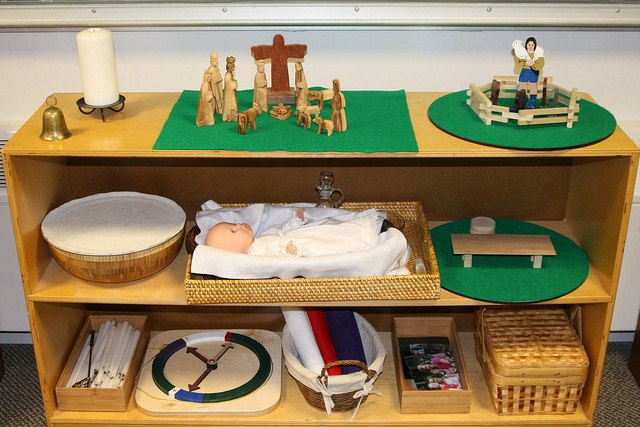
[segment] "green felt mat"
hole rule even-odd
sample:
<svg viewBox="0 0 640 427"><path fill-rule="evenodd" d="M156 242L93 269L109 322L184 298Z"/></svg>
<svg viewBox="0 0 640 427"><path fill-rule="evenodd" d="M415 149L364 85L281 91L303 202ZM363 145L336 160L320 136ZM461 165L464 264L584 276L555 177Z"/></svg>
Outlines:
<svg viewBox="0 0 640 427"><path fill-rule="evenodd" d="M601 140L613 133L616 127L616 120L610 112L596 104L583 99L579 101L580 109L578 116L578 121L574 123L572 128L567 128L564 123L519 126L515 120L511 120L507 123L501 123L495 122L490 125L485 124L466 103L467 97L467 90L447 94L439 98L430 105L428 112L429 117L434 124L443 130L458 137L479 143L508 148L525 149L557 149L574 147L590 144ZM511 105L514 100L500 98L500 105Z"/></svg>
<svg viewBox="0 0 640 427"><path fill-rule="evenodd" d="M344 91L346 103L347 132L334 132L330 137L325 133L317 135L317 125L312 123L311 128L306 130L298 126L294 113L289 120L281 121L271 117L267 111L256 118L257 131L247 128L246 135L238 135L236 122L223 122L219 114L215 115L216 123L212 126L198 128L195 124L199 94L197 91L184 91L174 106L153 148L157 150L222 150L316 152L417 152L418 148L410 118L404 91ZM250 108L252 104L253 90L237 91L240 112ZM330 105L326 101L321 116L327 120L330 115Z"/></svg>
<svg viewBox="0 0 640 427"><path fill-rule="evenodd" d="M469 233L471 219L456 221L444 224L434 228L431 233L441 278L442 288L467 297L490 302L505 303L518 303L544 301L562 296L574 290L583 283L589 273L589 261L583 250L574 242L565 236L547 228L523 221L496 218L496 234L548 234L558 255L543 257L542 268L534 269L529 256L499 256L479 255L473 256L473 266L469 268L463 267L462 255L453 255L450 235Z"/></svg>

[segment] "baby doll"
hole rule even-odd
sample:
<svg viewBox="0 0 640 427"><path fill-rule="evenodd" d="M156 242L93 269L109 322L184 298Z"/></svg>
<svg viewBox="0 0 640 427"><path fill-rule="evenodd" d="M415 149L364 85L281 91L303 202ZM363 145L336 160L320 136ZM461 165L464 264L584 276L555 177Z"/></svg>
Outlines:
<svg viewBox="0 0 640 427"><path fill-rule="evenodd" d="M226 222L221 222L213 226L207 234L205 245L233 252L264 256L283 256L304 257L344 253L369 249L377 244L378 236L377 213L363 215L347 221L339 222L328 218L324 220L308 224L310 219L305 209L300 208L295 210L291 218L283 225L265 230L259 237L255 237L252 228L247 224L238 224Z"/></svg>

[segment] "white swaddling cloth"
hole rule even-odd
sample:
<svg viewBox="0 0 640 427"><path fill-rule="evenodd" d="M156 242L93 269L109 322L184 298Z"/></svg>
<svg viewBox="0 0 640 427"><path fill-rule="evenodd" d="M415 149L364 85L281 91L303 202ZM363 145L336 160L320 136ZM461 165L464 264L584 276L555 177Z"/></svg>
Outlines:
<svg viewBox="0 0 640 427"><path fill-rule="evenodd" d="M204 245L199 245L195 248L192 259L191 272L197 274L213 275L221 278L234 279L256 279L276 277L282 278L305 277L344 277L398 275L410 274L409 270L405 267L410 255L410 251L405 237L399 230L392 228L380 234L377 245L368 250L332 255L325 255L314 257L275 257L255 256L222 250Z"/></svg>
<svg viewBox="0 0 640 427"><path fill-rule="evenodd" d="M379 234L375 245L369 249L336 254L302 257L258 256L231 252L199 244L195 248L192 258L191 272L197 274L206 274L228 279L258 279L276 277L282 278L305 277L343 277L397 275L410 274L405 266L411 254L405 237L399 230L392 228ZM264 230L277 224L274 219L276 216L282 225L291 215L291 210L266 209L270 213L268 222L256 215L265 211L265 207L271 205L250 205L249 215L239 216L239 210L224 211L225 216L222 220L229 222L241 222L258 224ZM357 218L367 214L367 211L359 212L351 212L338 209L310 208L311 216L316 215L315 209L319 209L319 213L324 214L325 219L318 222L322 223L329 218L333 221L344 218ZM219 215L214 219L210 212L208 218L210 223L219 222ZM200 236L207 233L201 232Z"/></svg>

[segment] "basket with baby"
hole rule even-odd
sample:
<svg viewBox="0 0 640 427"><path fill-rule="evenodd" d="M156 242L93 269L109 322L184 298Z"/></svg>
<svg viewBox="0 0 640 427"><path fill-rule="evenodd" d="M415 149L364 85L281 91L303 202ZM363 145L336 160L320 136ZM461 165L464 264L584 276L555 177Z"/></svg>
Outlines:
<svg viewBox="0 0 640 427"><path fill-rule="evenodd" d="M234 206L223 206L209 200L196 215L196 226L189 234L186 247L190 253L186 279L187 297L189 303L328 301L373 299L434 299L439 297L439 277L431 242L421 204L412 202L403 202L391 205L394 215L409 219L409 224L401 231L394 227L387 218L389 209L377 208L367 204L345 205L347 209L321 208L302 203L283 205L257 204ZM412 261L418 258L424 259L428 274L412 274ZM408 288L386 283L384 278L405 278L411 284ZM421 276L416 287L415 276Z"/></svg>

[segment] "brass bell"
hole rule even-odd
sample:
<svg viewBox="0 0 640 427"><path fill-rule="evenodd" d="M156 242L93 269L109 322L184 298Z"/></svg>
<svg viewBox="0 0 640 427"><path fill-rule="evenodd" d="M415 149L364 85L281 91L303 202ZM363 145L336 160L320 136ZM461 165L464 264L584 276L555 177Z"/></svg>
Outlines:
<svg viewBox="0 0 640 427"><path fill-rule="evenodd" d="M43 112L43 129L40 138L46 141L61 141L68 138L72 135L67 127L62 110L55 106L57 104L57 100L54 95L50 95L47 99L46 102L49 107Z"/></svg>

